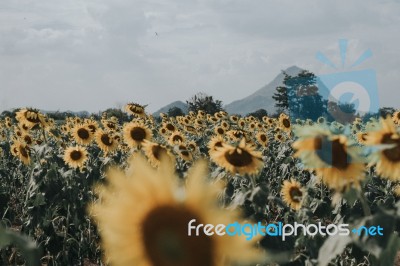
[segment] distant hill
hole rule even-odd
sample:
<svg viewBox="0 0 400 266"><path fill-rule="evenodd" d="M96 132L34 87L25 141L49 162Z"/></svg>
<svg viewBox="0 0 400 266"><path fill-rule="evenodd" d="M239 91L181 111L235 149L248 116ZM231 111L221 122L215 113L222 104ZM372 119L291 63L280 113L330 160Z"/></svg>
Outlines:
<svg viewBox="0 0 400 266"><path fill-rule="evenodd" d="M276 87L283 85L284 76L282 72L269 83L252 94L242 99L233 102L229 104L224 107L228 113L232 113L244 115L262 108L263 109L267 110L269 114L274 113L276 109L274 105L275 103L272 97L276 91ZM295 76L300 73L303 69L296 66L292 66L283 71L292 76Z"/></svg>
<svg viewBox="0 0 400 266"><path fill-rule="evenodd" d="M187 113L188 109L187 104L181 101L176 101L174 102L169 104L161 108L155 112L154 111L153 116L159 116L161 112L162 113L167 113L169 109L173 107L177 107L181 109L184 113Z"/></svg>

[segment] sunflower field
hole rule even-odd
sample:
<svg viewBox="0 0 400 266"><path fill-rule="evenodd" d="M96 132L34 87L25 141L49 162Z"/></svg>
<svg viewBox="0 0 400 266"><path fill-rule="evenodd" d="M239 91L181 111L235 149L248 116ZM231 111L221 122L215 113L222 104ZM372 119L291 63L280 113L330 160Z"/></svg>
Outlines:
<svg viewBox="0 0 400 266"><path fill-rule="evenodd" d="M122 121L105 113L100 117L68 117L64 120L55 120L33 108L18 109L13 116L1 117L0 125L0 265L180 265L184 266L231 265L400 265L400 237L400 184L400 111L389 117L364 121L360 118L347 125L327 121L322 116L318 121L304 120L292 121L286 113L274 118L232 115L222 111L210 115L201 110L172 118L162 113L158 119L146 114L144 106L131 102L124 107L129 119ZM259 223L266 224L348 224L350 228L376 226L383 228L383 234L315 235L294 234L282 239L276 236L260 235L249 240L244 235L228 236L206 235L203 231L196 236L188 236L188 223L194 218L197 224Z"/></svg>

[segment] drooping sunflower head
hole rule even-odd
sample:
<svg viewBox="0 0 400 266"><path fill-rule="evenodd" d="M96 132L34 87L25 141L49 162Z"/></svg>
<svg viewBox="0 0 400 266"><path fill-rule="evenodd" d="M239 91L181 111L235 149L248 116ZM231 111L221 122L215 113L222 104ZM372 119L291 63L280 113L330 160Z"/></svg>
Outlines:
<svg viewBox="0 0 400 266"><path fill-rule="evenodd" d="M213 150L209 150L210 156L213 161L218 165L224 168L232 174L236 174L237 173L241 175L247 174L250 175L258 174L264 165L261 152L255 151L253 146L246 143L244 137L237 146L232 146L228 144L223 144L223 147Z"/></svg>
<svg viewBox="0 0 400 266"><path fill-rule="evenodd" d="M26 165L30 164L31 160L30 153L30 149L28 145L24 143L17 140L11 145L11 152L14 156L19 158L20 161Z"/></svg>
<svg viewBox="0 0 400 266"><path fill-rule="evenodd" d="M374 131L369 131L366 137L365 145L371 146L375 146L379 147L375 153L373 159L376 164L376 171L381 177L388 178L392 180L400 180L400 135L397 128L392 119L389 118L385 119L381 119L381 129Z"/></svg>
<svg viewBox="0 0 400 266"><path fill-rule="evenodd" d="M296 152L294 156L300 158L306 167L310 170L315 170L317 174L324 182L328 187L340 191L344 188L353 185L359 188L359 183L364 177L364 163L361 157L359 148L349 142L347 136L340 134L339 135L333 134L326 128L318 126L306 126L297 131L297 135L301 138L292 144Z"/></svg>
<svg viewBox="0 0 400 266"><path fill-rule="evenodd" d="M69 147L65 150L63 159L65 163L72 168L80 168L82 169L85 163L88 159L88 154L87 150L83 147L79 146L74 146L76 147Z"/></svg>
<svg viewBox="0 0 400 266"><path fill-rule="evenodd" d="M30 108L20 109L16 114L16 118L19 123L22 123L30 126L31 127L38 125L45 125L45 119L44 115L39 112L38 110Z"/></svg>
<svg viewBox="0 0 400 266"><path fill-rule="evenodd" d="M293 179L289 180L285 180L282 185L281 194L284 202L291 208L296 211L300 209L302 205L302 202L304 198L304 192L301 186L301 184Z"/></svg>
<svg viewBox="0 0 400 266"><path fill-rule="evenodd" d="M123 135L125 143L130 147L136 147L142 144L143 144L144 140L150 140L152 137L152 133L150 129L146 126L140 123L132 122L125 124L123 128Z"/></svg>
<svg viewBox="0 0 400 266"><path fill-rule="evenodd" d="M125 111L129 114L135 115L136 116L141 117L145 116L145 107L136 103L128 103L125 107Z"/></svg>
<svg viewBox="0 0 400 266"><path fill-rule="evenodd" d="M90 144L93 139L94 136L88 125L84 124L76 124L72 129L71 133L73 138L78 144L82 145L86 145Z"/></svg>
<svg viewBox="0 0 400 266"><path fill-rule="evenodd" d="M235 221L242 222L236 212L229 212L217 207L216 187L204 181L207 174L205 162L198 163L190 170L184 194L178 197L176 192L183 189L176 183L177 177L173 174L175 167L167 160L163 160L158 170L149 166L141 156L137 156L130 162L134 166L127 175L120 171L113 171L108 174L109 185L97 189L100 200L93 204L89 209L90 214L99 227L106 258L112 265L120 266L129 265L161 265L220 266L235 263L249 263L260 258L259 254L254 247L254 241L246 241L244 236L231 237L227 236L208 236L201 232L196 237L194 230L189 236L188 231L188 224L194 219L194 224L228 224Z"/></svg>

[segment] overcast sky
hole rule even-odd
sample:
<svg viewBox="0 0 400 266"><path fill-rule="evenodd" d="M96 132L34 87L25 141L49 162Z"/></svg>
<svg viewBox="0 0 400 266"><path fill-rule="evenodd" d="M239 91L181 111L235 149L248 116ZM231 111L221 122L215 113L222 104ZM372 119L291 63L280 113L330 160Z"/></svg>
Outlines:
<svg viewBox="0 0 400 266"><path fill-rule="evenodd" d="M340 62L338 39L349 38L348 66L367 49L372 49L373 56L355 69L373 68L377 74L381 105L400 107L398 94L400 81L399 65L400 53L400 1L374 1L370 0L336 1L305 0L301 1L229 0L183 0L179 1L145 0L0 0L0 110L25 106L30 106L48 110L84 110L93 111L120 106L130 101L149 105L148 110L153 111L175 100L185 100L201 90L222 100L226 104L249 95L270 81L283 69L293 65L308 69L317 74L324 74L351 70L347 68L335 70L325 66L314 57L320 50L336 63Z"/></svg>

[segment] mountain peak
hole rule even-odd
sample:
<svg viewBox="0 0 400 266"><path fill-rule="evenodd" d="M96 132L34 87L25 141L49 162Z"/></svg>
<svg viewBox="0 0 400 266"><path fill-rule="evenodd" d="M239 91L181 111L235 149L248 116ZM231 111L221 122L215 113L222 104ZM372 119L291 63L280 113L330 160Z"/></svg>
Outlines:
<svg viewBox="0 0 400 266"><path fill-rule="evenodd" d="M272 81L252 94L240 100L235 101L225 106L225 108L228 113L232 113L244 115L259 109L265 109L271 114L276 112L275 103L272 97L276 90L276 87L283 85L284 76L283 73L284 72L292 76L298 75L303 69L296 66L290 66L277 75Z"/></svg>

